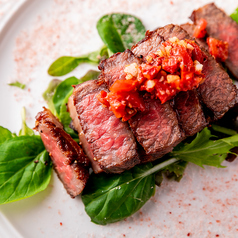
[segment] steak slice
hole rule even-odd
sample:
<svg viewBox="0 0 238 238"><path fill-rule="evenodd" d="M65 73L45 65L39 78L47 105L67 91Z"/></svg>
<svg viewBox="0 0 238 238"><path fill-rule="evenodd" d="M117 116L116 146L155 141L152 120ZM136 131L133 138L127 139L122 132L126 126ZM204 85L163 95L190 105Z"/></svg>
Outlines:
<svg viewBox="0 0 238 238"><path fill-rule="evenodd" d="M126 73L125 75L124 70L125 66L134 63L140 64L141 63L141 59L135 56L130 50L127 50L121 53L120 52L113 55L109 58L100 62L98 69L101 70L101 75L100 73L99 79L106 83L109 87L117 80L120 79L125 79Z"/></svg>
<svg viewBox="0 0 238 238"><path fill-rule="evenodd" d="M75 86L75 88L72 97L73 103L76 109L78 119L83 132L94 157L92 158L97 161L102 170L109 173L120 173L135 166L136 164L140 163L139 157L137 151L137 147L135 139L127 124L119 119L107 108L103 107L96 97L101 90L108 91L104 84L99 85L96 80L91 80ZM87 149L83 143L82 145L86 151ZM72 117L71 108L69 108Z"/></svg>
<svg viewBox="0 0 238 238"><path fill-rule="evenodd" d="M140 58L145 57L150 53L154 53L159 50L158 49L159 47L164 41L163 37L159 36L156 31L147 31L144 39L143 39L136 44L137 45L132 46L132 51L136 56L140 56Z"/></svg>
<svg viewBox="0 0 238 238"><path fill-rule="evenodd" d="M207 21L207 25L206 30L209 36L224 41L228 42L228 57L225 63L231 73L238 79L238 24L229 16L225 12L218 8L216 6L214 3L210 3L194 11L190 17L195 24L202 18Z"/></svg>
<svg viewBox="0 0 238 238"><path fill-rule="evenodd" d="M40 134L42 140L46 149L49 153L52 159L53 167L64 186L69 195L73 198L80 194L83 190L89 177L89 170L88 172L89 161L81 148L63 129L62 125L52 113L48 109L44 108L44 110L38 113L36 117L36 124L35 128Z"/></svg>
<svg viewBox="0 0 238 238"><path fill-rule="evenodd" d="M228 110L234 106L236 99L236 86L232 82L229 76L223 69L214 59L210 54L204 51L207 57L203 65L203 72L205 76L205 80L198 88L198 92L202 101L206 106L207 108L211 110L214 115L214 119L218 119L222 117ZM156 29L157 33L162 36L166 40L172 37L176 36L179 40L186 39L192 39L188 33L181 27L176 25L171 24L162 28Z"/></svg>
<svg viewBox="0 0 238 238"><path fill-rule="evenodd" d="M78 133L79 137L80 145L82 145L83 148L85 153L89 159L91 163L92 168L95 174L99 173L103 172L103 171L98 163L98 161L94 160L94 157L93 152L88 142L85 137L85 134L84 134L78 117L75 105L73 100L74 96L72 95L71 95L68 100L67 106L70 113L70 117L72 118L71 125Z"/></svg>
<svg viewBox="0 0 238 238"><path fill-rule="evenodd" d="M182 91L176 95L176 96L173 100L174 108L177 113L178 117L178 120L181 127L184 131L186 136L191 136L193 135L204 128L208 124L203 113L202 107L199 101L198 95L196 90L191 90L184 92Z"/></svg>
<svg viewBox="0 0 238 238"><path fill-rule="evenodd" d="M147 155L151 155L141 160L144 162L151 161L161 157L168 152L172 151L173 147L177 145L184 137L183 133L181 133L176 114L168 102L161 104L160 100L156 99L146 98L144 95L144 101L147 109L143 112L139 112L129 120L130 127L131 127L133 132L137 139L137 140L144 149Z"/></svg>
<svg viewBox="0 0 238 238"><path fill-rule="evenodd" d="M195 134L207 125L207 123L200 103L196 91L190 92L180 92L178 96L173 99L175 112L177 112L179 124L185 133L186 136L189 136ZM145 58L149 53L153 53L157 52L160 46L164 41L164 38L157 33L159 32L155 31L147 31L145 38L138 43L132 47L132 52L137 55L141 55ZM186 113L186 116L181 113Z"/></svg>

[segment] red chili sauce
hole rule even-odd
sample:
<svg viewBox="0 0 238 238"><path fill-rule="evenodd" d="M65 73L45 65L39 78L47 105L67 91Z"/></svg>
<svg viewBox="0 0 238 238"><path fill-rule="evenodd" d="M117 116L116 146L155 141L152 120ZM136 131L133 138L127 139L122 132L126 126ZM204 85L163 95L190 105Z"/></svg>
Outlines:
<svg viewBox="0 0 238 238"><path fill-rule="evenodd" d="M151 98L156 98L160 100L162 104L171 99L179 92L190 90L199 86L204 80L204 76L202 73L203 62L206 57L196 43L190 40L179 40L175 37L173 37L163 43L160 48L156 53L152 53L147 56L145 62L139 65L135 63L125 66L124 71L125 75L124 79L115 81L113 85L109 88L110 92L101 91L98 96L100 102L114 112L117 118L122 118L123 122L129 119L139 111L144 111L145 107L142 95L146 92L150 95Z"/></svg>
<svg viewBox="0 0 238 238"><path fill-rule="evenodd" d="M208 37L206 40L207 43L209 48L209 53L218 61L224 62L228 57L228 43L211 37ZM205 37L207 32L206 31L207 22L205 19L201 18L195 27L194 31L193 36L197 38L203 38Z"/></svg>
<svg viewBox="0 0 238 238"><path fill-rule="evenodd" d="M224 62L228 57L228 43L211 37L208 37L207 39L207 43L209 47L209 53L218 61Z"/></svg>
<svg viewBox="0 0 238 238"><path fill-rule="evenodd" d="M205 19L201 18L198 22L196 26L195 27L194 31L193 36L197 38L204 38L206 34L206 30L207 22Z"/></svg>

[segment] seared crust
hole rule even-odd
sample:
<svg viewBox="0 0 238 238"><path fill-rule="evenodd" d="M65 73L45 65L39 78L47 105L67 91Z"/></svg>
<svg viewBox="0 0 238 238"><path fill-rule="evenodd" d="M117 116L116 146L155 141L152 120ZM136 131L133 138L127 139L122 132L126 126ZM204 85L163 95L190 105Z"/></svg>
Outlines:
<svg viewBox="0 0 238 238"><path fill-rule="evenodd" d="M89 177L89 170L88 172L89 161L80 147L63 129L62 125L54 115L48 109L44 108L44 110L38 113L36 117L36 125L35 129L39 132L46 149L49 153L52 159L54 169L69 195L73 198L81 193L86 184Z"/></svg>
<svg viewBox="0 0 238 238"><path fill-rule="evenodd" d="M101 75L100 73L99 79L104 82L110 87L116 80L125 79L124 67L129 64L135 63L139 64L141 63L141 59L140 58L135 56L131 51L127 49L127 50L121 53L117 53L113 55L109 58L105 60L104 60L100 63L98 68L101 70Z"/></svg>
<svg viewBox="0 0 238 238"><path fill-rule="evenodd" d="M178 93L174 99L173 98L172 104L177 114L179 123L181 127L184 131L186 136L191 136L195 134L206 126L208 125L208 123L205 118L203 111L202 106L199 101L198 95L196 91L197 90L189 90L191 91L182 92Z"/></svg>

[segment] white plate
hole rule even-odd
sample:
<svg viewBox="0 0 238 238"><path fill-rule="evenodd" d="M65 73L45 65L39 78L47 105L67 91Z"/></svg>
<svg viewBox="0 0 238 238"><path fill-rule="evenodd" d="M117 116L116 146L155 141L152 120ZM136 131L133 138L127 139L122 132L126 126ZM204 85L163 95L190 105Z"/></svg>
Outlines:
<svg viewBox="0 0 238 238"><path fill-rule="evenodd" d="M86 214L80 197L72 199L67 195L62 185L54 174L48 189L30 198L13 203L0 206L0 236L5 238L12 237L36 238L49 237L165 237L238 237L238 181L238 160L231 164L225 162L226 169L207 168L204 170L194 165L189 165L183 178L180 183L165 181L161 188L157 188L155 196L138 212L124 221L104 226L94 225ZM20 111L24 105L27 110L27 122L32 128L34 124L34 116L45 104L41 96L51 79L47 74L47 67L58 57L64 55L78 55L98 49L102 44L95 27L98 19L104 14L114 12L124 12L133 14L141 18L148 30L170 23L185 23L192 10L207 3L211 0L178 0L174 1L162 0L158 1L150 0L142 1L134 0L127 1L93 0L87 1L41 0L17 1L0 1L0 102L0 125L8 128L12 131L18 132L21 126ZM215 2L229 14L236 8L238 4L231 0L219 0ZM81 76L92 67L88 65L83 65L69 75ZM6 85L17 80L27 84L26 90L23 90Z"/></svg>

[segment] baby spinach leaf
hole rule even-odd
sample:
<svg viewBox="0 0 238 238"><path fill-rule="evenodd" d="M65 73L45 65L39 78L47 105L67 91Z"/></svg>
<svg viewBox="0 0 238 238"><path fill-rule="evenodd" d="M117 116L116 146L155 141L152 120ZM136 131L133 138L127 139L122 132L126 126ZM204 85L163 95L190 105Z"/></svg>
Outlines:
<svg viewBox="0 0 238 238"><path fill-rule="evenodd" d="M131 215L140 209L146 202L155 192L155 182L153 174L144 177L145 170L146 172L152 167L152 163L147 164L134 167L134 168L119 175L110 175L104 174L96 175L94 174L91 176L86 188L82 196L83 203L85 204L85 209L87 213L91 218L92 222L103 225L121 220Z"/></svg>
<svg viewBox="0 0 238 238"><path fill-rule="evenodd" d="M0 187L1 193L0 200L0 204L3 204L19 200L33 195L45 189L50 181L52 167L48 153L45 151L44 146L39 136L24 136L8 138L7 140L0 145Z"/></svg>
<svg viewBox="0 0 238 238"><path fill-rule="evenodd" d="M62 56L52 63L48 70L48 74L52 76L61 76L65 75L70 72L78 66L78 65L83 63L98 64L101 59L101 58L108 57L107 52L105 46L102 47L102 48L98 50L82 56L77 57L67 56Z"/></svg>
<svg viewBox="0 0 238 238"><path fill-rule="evenodd" d="M132 15L119 13L110 14L106 15L99 19L97 23L97 29L99 34L101 38L104 43L112 53L122 52L126 49L129 49L136 43L144 37L146 31L141 21L136 17Z"/></svg>
<svg viewBox="0 0 238 238"><path fill-rule="evenodd" d="M64 127L64 129L67 133L71 135L71 137L75 139L76 138L78 138L78 134L71 128L69 126L71 122L72 119L71 118L69 113L67 109L67 104L68 100L71 95L73 91L73 87L72 89L66 96L62 102L62 104L60 108L59 118Z"/></svg>
<svg viewBox="0 0 238 238"><path fill-rule="evenodd" d="M6 128L5 128L1 126L0 127L0 145L7 140L12 138L16 136L15 134L14 134Z"/></svg>
<svg viewBox="0 0 238 238"><path fill-rule="evenodd" d="M58 116L60 113L60 108L65 98L69 93L70 91L72 94L73 89L72 85L74 85L78 84L79 80L75 77L70 77L61 82L60 83L56 88L54 94L52 98L53 103L56 110Z"/></svg>
<svg viewBox="0 0 238 238"><path fill-rule="evenodd" d="M178 182L181 180L184 174L184 172L187 166L188 162L180 160L166 167L162 170L161 170L155 174L155 182L157 186L160 186L163 180L163 175L165 175L168 179L177 181Z"/></svg>
<svg viewBox="0 0 238 238"><path fill-rule="evenodd" d="M174 180L178 182L182 179L184 172L187 166L188 162L184 161L180 160L182 161L179 161L175 163L170 165L164 169L165 174L167 178Z"/></svg>
<svg viewBox="0 0 238 238"><path fill-rule="evenodd" d="M13 86L17 87L21 89L25 89L25 87L26 85L21 83L17 81L13 83L10 83L7 85L12 86Z"/></svg>
<svg viewBox="0 0 238 238"><path fill-rule="evenodd" d="M22 122L22 128L19 132L19 136L29 135L31 135L29 136L34 135L34 131L27 126L26 121L26 114L25 107L23 107L21 112Z"/></svg>
<svg viewBox="0 0 238 238"><path fill-rule="evenodd" d="M200 166L207 165L222 168L221 162L223 162L226 157L227 153L234 147L238 145L238 134L225 138L217 140L211 140L212 135L210 131L206 127L204 130L197 134L196 138L189 144L180 144L180 148L176 147L170 154L170 156L184 161L191 162Z"/></svg>
<svg viewBox="0 0 238 238"><path fill-rule="evenodd" d="M99 71L93 70L89 70L84 76L79 79L79 83L78 84L82 83L86 81L97 79L100 73Z"/></svg>
<svg viewBox="0 0 238 238"><path fill-rule="evenodd" d="M238 8L230 15L232 19L238 23Z"/></svg>
<svg viewBox="0 0 238 238"><path fill-rule="evenodd" d="M44 99L47 103L49 108L54 115L56 115L56 112L52 99L55 92L56 87L62 82L62 81L58 79L54 79L52 80L51 80L49 84L47 89L45 91L42 96L43 96Z"/></svg>

